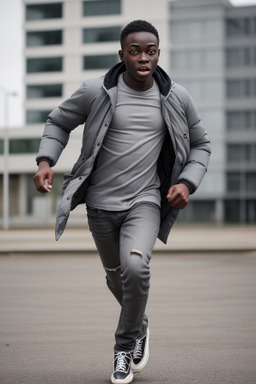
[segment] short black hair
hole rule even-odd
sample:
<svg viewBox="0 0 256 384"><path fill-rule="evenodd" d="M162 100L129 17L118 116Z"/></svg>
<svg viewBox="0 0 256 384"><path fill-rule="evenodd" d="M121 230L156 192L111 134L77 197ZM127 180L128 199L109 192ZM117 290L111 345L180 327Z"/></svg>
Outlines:
<svg viewBox="0 0 256 384"><path fill-rule="evenodd" d="M155 35L159 45L159 35L157 29L150 23L144 20L134 20L124 27L120 35L120 42L122 49L125 40L130 33L139 32L149 32Z"/></svg>

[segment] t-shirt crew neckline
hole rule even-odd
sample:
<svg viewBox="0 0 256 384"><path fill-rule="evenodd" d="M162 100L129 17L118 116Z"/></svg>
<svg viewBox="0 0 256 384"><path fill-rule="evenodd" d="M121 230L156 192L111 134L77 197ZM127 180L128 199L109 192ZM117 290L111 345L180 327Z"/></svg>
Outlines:
<svg viewBox="0 0 256 384"><path fill-rule="evenodd" d="M128 92L133 94L142 95L146 95L152 92L156 85L155 82L154 77L153 79L153 83L152 87L147 90L143 91L139 91L135 90L127 85L124 80L124 78L123 78L126 72L125 71L119 79L121 86L123 86L127 91Z"/></svg>

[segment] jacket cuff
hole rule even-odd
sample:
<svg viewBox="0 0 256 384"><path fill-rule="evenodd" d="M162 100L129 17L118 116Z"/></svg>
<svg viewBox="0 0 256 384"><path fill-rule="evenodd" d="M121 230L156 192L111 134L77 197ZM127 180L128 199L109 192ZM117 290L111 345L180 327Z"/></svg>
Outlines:
<svg viewBox="0 0 256 384"><path fill-rule="evenodd" d="M192 194L195 192L195 188L191 183L186 180L183 180L183 179L179 181L179 184L183 184L187 186L191 195Z"/></svg>
<svg viewBox="0 0 256 384"><path fill-rule="evenodd" d="M38 157L37 159L36 157L36 162L38 166L39 164L39 163L43 161L47 161L49 164L51 168L52 166L52 162L50 158L44 157Z"/></svg>

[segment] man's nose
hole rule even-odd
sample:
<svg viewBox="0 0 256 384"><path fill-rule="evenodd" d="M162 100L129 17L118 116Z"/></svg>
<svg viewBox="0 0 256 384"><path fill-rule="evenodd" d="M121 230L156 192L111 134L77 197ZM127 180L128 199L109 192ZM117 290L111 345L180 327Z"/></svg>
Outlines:
<svg viewBox="0 0 256 384"><path fill-rule="evenodd" d="M148 62L148 58L146 52L142 52L139 58L139 61L144 62Z"/></svg>

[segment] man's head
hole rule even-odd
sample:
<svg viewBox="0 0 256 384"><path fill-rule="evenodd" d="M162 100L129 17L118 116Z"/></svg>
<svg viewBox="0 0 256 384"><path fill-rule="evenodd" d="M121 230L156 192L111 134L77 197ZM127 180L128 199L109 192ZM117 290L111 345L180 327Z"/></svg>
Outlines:
<svg viewBox="0 0 256 384"><path fill-rule="evenodd" d="M149 89L153 83L153 74L156 69L159 58L160 51L159 48L159 38L157 30L148 22L140 20L137 20L130 23L122 30L120 38L121 44L121 49L119 52L120 60L126 64L126 72L124 76L124 80L129 87L136 90L141 91Z"/></svg>
<svg viewBox="0 0 256 384"><path fill-rule="evenodd" d="M136 32L148 32L153 34L156 36L158 44L159 46L159 35L157 29L150 23L144 20L134 20L124 27L122 31L121 32L120 39L120 43L122 50L124 45L125 40L129 34Z"/></svg>

